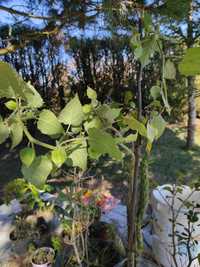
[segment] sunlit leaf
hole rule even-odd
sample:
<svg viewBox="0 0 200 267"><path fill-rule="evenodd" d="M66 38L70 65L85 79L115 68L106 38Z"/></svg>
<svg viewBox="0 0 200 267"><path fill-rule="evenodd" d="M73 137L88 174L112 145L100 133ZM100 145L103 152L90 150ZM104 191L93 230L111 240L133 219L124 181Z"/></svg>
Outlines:
<svg viewBox="0 0 200 267"><path fill-rule="evenodd" d="M66 153L64 149L64 148L59 147L57 148L51 152L51 158L54 163L59 167L65 162L66 158Z"/></svg>
<svg viewBox="0 0 200 267"><path fill-rule="evenodd" d="M89 87L87 89L87 94L88 98L90 98L92 100L96 100L97 99L97 95L96 91Z"/></svg>
<svg viewBox="0 0 200 267"><path fill-rule="evenodd" d="M43 103L43 101L41 97L37 91L30 84L25 82L22 78L8 63L1 61L0 62L0 97L13 98L17 98L19 97L24 101L31 107L40 107Z"/></svg>
<svg viewBox="0 0 200 267"><path fill-rule="evenodd" d="M20 152L20 158L23 164L27 167L29 167L31 165L35 158L35 150L33 148L27 147L23 149Z"/></svg>
<svg viewBox="0 0 200 267"><path fill-rule="evenodd" d="M38 108L42 106L43 104L43 100L40 95L34 87L28 82L26 85L25 95L27 103L28 106L34 108Z"/></svg>
<svg viewBox="0 0 200 267"><path fill-rule="evenodd" d="M5 105L9 110L15 110L17 106L17 105L16 101L12 100L10 100L6 102Z"/></svg>
<svg viewBox="0 0 200 267"><path fill-rule="evenodd" d="M92 105L90 104L86 104L84 105L83 106L83 113L88 114L86 113L90 113L92 110Z"/></svg>
<svg viewBox="0 0 200 267"><path fill-rule="evenodd" d="M195 47L193 48L189 48L186 52L185 57L184 55L183 59L179 65L179 69L180 73L186 76L194 76L200 74L200 47Z"/></svg>
<svg viewBox="0 0 200 267"><path fill-rule="evenodd" d="M67 125L77 126L81 124L83 120L84 116L83 110L82 106L78 97L78 95L76 95L65 107L61 112L59 116L59 121Z"/></svg>
<svg viewBox="0 0 200 267"><path fill-rule="evenodd" d="M71 144L72 153L70 153L69 158L72 160L73 164L74 167L78 167L82 169L84 172L87 168L87 160L88 156L87 149L87 143L84 138L76 141Z"/></svg>
<svg viewBox="0 0 200 267"><path fill-rule="evenodd" d="M41 111L43 112L40 113L37 125L38 129L44 134L52 136L53 135L58 135L62 133L63 133L64 130L61 124L58 120L54 113L49 110L45 110L47 109Z"/></svg>
<svg viewBox="0 0 200 267"><path fill-rule="evenodd" d="M0 97L4 97L11 98L19 97L25 98L25 97L24 93L26 84L25 83L21 77L18 74L8 63L0 61Z"/></svg>

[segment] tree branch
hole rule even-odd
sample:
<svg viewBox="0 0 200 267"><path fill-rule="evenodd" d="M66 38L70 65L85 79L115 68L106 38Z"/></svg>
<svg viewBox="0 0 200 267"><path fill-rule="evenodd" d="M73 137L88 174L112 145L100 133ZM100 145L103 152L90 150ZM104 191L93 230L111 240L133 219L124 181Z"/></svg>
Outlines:
<svg viewBox="0 0 200 267"><path fill-rule="evenodd" d="M28 13L21 11L11 8L3 6L0 5L0 10L3 11L4 11L13 15L16 15L30 18L34 19L45 20L51 21L55 19L55 17L44 16L34 15L30 13Z"/></svg>
<svg viewBox="0 0 200 267"><path fill-rule="evenodd" d="M3 48L0 48L0 56L15 52L18 49L23 48L29 43L32 41L44 38L44 37L48 37L48 36L57 34L61 29L63 26L63 24L59 26L55 26L54 28L50 29L48 29L48 26L46 27L41 31L36 31L24 34L21 36L20 37L20 42L17 44L8 44L7 47Z"/></svg>

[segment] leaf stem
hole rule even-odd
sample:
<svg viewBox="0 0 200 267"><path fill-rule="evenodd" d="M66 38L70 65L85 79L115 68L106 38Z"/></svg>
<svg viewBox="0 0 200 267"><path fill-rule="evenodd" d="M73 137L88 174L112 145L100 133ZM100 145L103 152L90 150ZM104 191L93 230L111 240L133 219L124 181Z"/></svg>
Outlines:
<svg viewBox="0 0 200 267"><path fill-rule="evenodd" d="M43 147L48 149L53 150L57 147L52 145L51 145L38 140L33 137L28 130L26 126L24 126L23 129L26 136L30 142Z"/></svg>

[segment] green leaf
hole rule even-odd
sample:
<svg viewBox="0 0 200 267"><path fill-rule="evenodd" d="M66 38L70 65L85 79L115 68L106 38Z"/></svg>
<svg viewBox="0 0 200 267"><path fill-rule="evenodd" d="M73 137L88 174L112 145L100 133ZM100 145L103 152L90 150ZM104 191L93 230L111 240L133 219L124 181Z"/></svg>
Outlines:
<svg viewBox="0 0 200 267"><path fill-rule="evenodd" d="M116 118L119 117L121 110L120 108L112 108L105 104L101 106L97 109L97 114L100 118L103 121L107 124L113 124Z"/></svg>
<svg viewBox="0 0 200 267"><path fill-rule="evenodd" d="M75 127L71 127L71 131L75 134L77 134L81 132L82 131L82 127L78 126L73 126Z"/></svg>
<svg viewBox="0 0 200 267"><path fill-rule="evenodd" d="M185 57L184 55L183 59L179 65L179 69L180 73L186 76L194 76L200 74L200 47L196 47L194 48L189 48L186 52Z"/></svg>
<svg viewBox="0 0 200 267"><path fill-rule="evenodd" d="M143 18L145 30L147 31L151 31L152 29L152 17L149 13L145 12L144 15L144 20Z"/></svg>
<svg viewBox="0 0 200 267"><path fill-rule="evenodd" d="M10 110L15 110L17 106L17 105L16 101L12 100L9 100L9 101L5 103L5 106Z"/></svg>
<svg viewBox="0 0 200 267"><path fill-rule="evenodd" d="M8 63L0 61L0 97L12 98L19 97L25 98L24 91L25 86L25 82L23 80L17 73Z"/></svg>
<svg viewBox="0 0 200 267"><path fill-rule="evenodd" d="M16 120L13 124L12 122L11 128L10 126L11 136L12 144L11 149L15 148L22 140L23 138L23 123L20 121Z"/></svg>
<svg viewBox="0 0 200 267"><path fill-rule="evenodd" d="M44 111L43 109L41 113L40 113L37 125L38 128L43 134L50 135L50 136L62 134L64 131L64 130L61 124L58 120L54 113L49 110L45 109Z"/></svg>
<svg viewBox="0 0 200 267"><path fill-rule="evenodd" d="M25 82L22 78L8 63L1 61L0 64L0 97L12 98L16 98L21 97L22 99L23 100L27 102L30 107L39 107L43 104L43 100L39 94L30 84Z"/></svg>
<svg viewBox="0 0 200 267"><path fill-rule="evenodd" d="M143 53L143 49L141 45L140 47L135 48L134 53L134 54L136 58L136 59L140 59Z"/></svg>
<svg viewBox="0 0 200 267"><path fill-rule="evenodd" d="M35 158L35 159L32 164L28 167L27 167L23 165L21 170L23 175L26 180L34 185L39 188L41 188L45 183L47 178L51 172L51 171L53 167L51 162L48 158L47 156L42 156Z"/></svg>
<svg viewBox="0 0 200 267"><path fill-rule="evenodd" d="M97 157L107 154L111 157L117 160L121 160L123 156L122 152L119 149L114 138L108 133L107 133L100 129L94 128L90 129L89 128L89 133L88 140L90 148L90 153L91 153Z"/></svg>
<svg viewBox="0 0 200 267"><path fill-rule="evenodd" d="M57 148L51 152L51 158L54 163L59 167L65 162L66 158L66 153L64 149L64 148L59 147Z"/></svg>
<svg viewBox="0 0 200 267"><path fill-rule="evenodd" d="M97 117L94 117L91 121L87 122L87 120L84 124L84 127L87 132L89 132L87 131L91 128L101 128L102 126L101 120Z"/></svg>
<svg viewBox="0 0 200 267"><path fill-rule="evenodd" d="M149 121L147 124L147 137L151 144L152 142L153 144L154 139L156 138L158 133L157 129L154 128L150 123Z"/></svg>
<svg viewBox="0 0 200 267"><path fill-rule="evenodd" d="M2 121L0 121L0 144L2 144L5 140L6 142L6 140L9 136L9 129L7 125L4 125L6 124Z"/></svg>
<svg viewBox="0 0 200 267"><path fill-rule="evenodd" d="M90 104L86 104L84 105L83 106L83 113L88 114L86 113L90 113L92 110L92 105Z"/></svg>
<svg viewBox="0 0 200 267"><path fill-rule="evenodd" d="M160 114L155 116L154 116L151 121L151 126L155 129L157 130L156 139L160 138L160 137L163 133L166 127L166 123L165 121Z"/></svg>
<svg viewBox="0 0 200 267"><path fill-rule="evenodd" d="M154 100L155 100L161 96L161 88L158 86L153 86L152 88L151 86L150 93Z"/></svg>
<svg viewBox="0 0 200 267"><path fill-rule="evenodd" d="M143 67L144 67L149 64L151 58L156 51L159 51L159 48L157 43L157 39L158 39L156 34L155 34L151 36L142 41L142 46L141 44L140 52L135 55L136 57L137 55L136 59L138 59L141 63Z"/></svg>
<svg viewBox="0 0 200 267"><path fill-rule="evenodd" d="M70 159L72 160L73 164L74 167L78 167L82 169L84 172L87 168L87 156L88 158L87 149L87 143L84 138L76 141L71 144L71 149L73 150L71 154L69 156Z"/></svg>
<svg viewBox="0 0 200 267"><path fill-rule="evenodd" d="M175 66L173 62L169 60L167 60L164 67L164 75L165 79L170 79L168 80L172 79L176 79L176 70Z"/></svg>
<svg viewBox="0 0 200 267"><path fill-rule="evenodd" d="M96 91L89 87L87 89L87 94L88 98L92 100L96 100L97 99L97 95Z"/></svg>
<svg viewBox="0 0 200 267"><path fill-rule="evenodd" d="M43 100L40 95L34 87L28 82L26 85L25 95L26 99L27 105L32 108L38 108L42 106L43 104Z"/></svg>
<svg viewBox="0 0 200 267"><path fill-rule="evenodd" d="M31 165L35 158L35 150L33 148L27 147L23 149L20 152L20 158L23 164L27 167L29 167Z"/></svg>
<svg viewBox="0 0 200 267"><path fill-rule="evenodd" d="M138 131L141 136L147 137L147 130L144 124L143 124L137 120L132 116L130 117L131 116L127 117L124 120L125 124L128 125L128 126L130 129Z"/></svg>
<svg viewBox="0 0 200 267"><path fill-rule="evenodd" d="M76 95L65 107L61 112L59 116L59 121L67 125L77 126L81 124L84 118L84 115L82 106L78 97L78 95Z"/></svg>

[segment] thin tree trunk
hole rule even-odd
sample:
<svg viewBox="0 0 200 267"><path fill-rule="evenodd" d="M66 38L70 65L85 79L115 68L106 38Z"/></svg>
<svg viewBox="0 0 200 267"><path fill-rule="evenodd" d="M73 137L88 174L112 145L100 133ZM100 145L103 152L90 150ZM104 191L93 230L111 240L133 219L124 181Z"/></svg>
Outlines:
<svg viewBox="0 0 200 267"><path fill-rule="evenodd" d="M141 137L139 136L136 142L133 147L134 150L133 167L132 177L130 177L129 187L128 212L128 248L127 263L127 267L136 267L137 265L137 239L135 234L136 232L136 220L137 212L138 190L138 182L140 165L141 151ZM139 64L139 70L137 91L138 107L138 120L140 121L142 118L142 85L141 87L143 70L141 64Z"/></svg>
<svg viewBox="0 0 200 267"><path fill-rule="evenodd" d="M187 134L187 148L190 149L194 146L195 140L196 118L196 110L195 95L195 91L193 83L193 79L192 77L188 77L188 117Z"/></svg>
<svg viewBox="0 0 200 267"><path fill-rule="evenodd" d="M195 92L193 83L193 79L192 77L188 77L188 116L187 135L187 148L190 149L193 147L195 140L195 131L196 113L195 96ZM194 43L193 30L193 16L192 18L193 12L193 4L191 0L189 15L188 13L188 18L187 37L187 47L189 48L193 47Z"/></svg>

